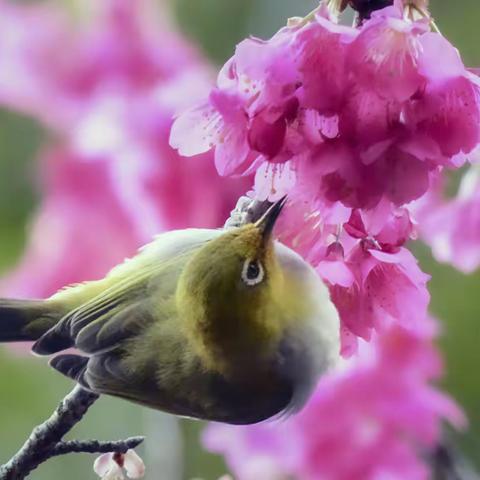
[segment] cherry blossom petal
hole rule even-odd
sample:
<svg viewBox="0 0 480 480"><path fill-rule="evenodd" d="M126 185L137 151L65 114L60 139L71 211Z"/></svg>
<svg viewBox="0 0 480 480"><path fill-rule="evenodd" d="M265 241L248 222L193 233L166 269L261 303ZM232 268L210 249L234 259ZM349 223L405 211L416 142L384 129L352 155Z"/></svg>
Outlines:
<svg viewBox="0 0 480 480"><path fill-rule="evenodd" d="M430 169L426 163L419 160L415 157L399 150L393 149L387 152L385 163L382 167L384 174L389 176L385 179L386 187L386 195L393 203L399 206L407 203L422 196L427 190L429 186L429 173Z"/></svg>
<svg viewBox="0 0 480 480"><path fill-rule="evenodd" d="M273 202L279 199L292 190L296 182L296 175L291 163L290 161L284 164L272 164L265 161L258 169L255 176L255 184L254 189L256 198L260 200L264 200L268 199Z"/></svg>
<svg viewBox="0 0 480 480"><path fill-rule="evenodd" d="M459 53L457 49L453 47L447 39L438 33L429 32L422 35L418 40L420 46L418 58L418 72L433 82L437 82L452 78L463 76L466 70ZM441 58L441 63L437 60Z"/></svg>
<svg viewBox="0 0 480 480"><path fill-rule="evenodd" d="M224 123L222 118L215 108L205 103L193 109L182 114L177 118L172 127L170 137L170 145L178 150L180 155L191 156L206 152L214 147L219 141L224 127Z"/></svg>
<svg viewBox="0 0 480 480"><path fill-rule="evenodd" d="M348 43L355 37L355 30L335 25L321 17L317 17L317 21L305 27L299 32L293 48L298 51L298 69L302 77L302 90L300 94L302 103L305 107L319 110L323 114L331 114L337 110L345 94L345 89L348 79L346 72L346 58Z"/></svg>
<svg viewBox="0 0 480 480"><path fill-rule="evenodd" d="M331 284L338 285L345 288L348 288L352 286L355 280L354 275L344 262L338 261L322 261L316 266L316 270L323 279Z"/></svg>
<svg viewBox="0 0 480 480"><path fill-rule="evenodd" d="M106 475L109 470L111 470L112 466L116 465L113 459L113 453L105 453L96 458L94 464L93 468L95 473L102 478Z"/></svg>
<svg viewBox="0 0 480 480"><path fill-rule="evenodd" d="M285 119L281 118L272 123L266 122L260 115L252 120L248 135L249 144L251 149L256 151L268 158L274 158L281 150L284 143L287 125Z"/></svg>
<svg viewBox="0 0 480 480"><path fill-rule="evenodd" d="M469 153L480 143L480 103L478 87L463 76L444 80L441 84L428 85L424 93L411 106L407 112L408 122L414 123L419 132L431 138L437 142L443 155L450 157L462 152Z"/></svg>
<svg viewBox="0 0 480 480"><path fill-rule="evenodd" d="M360 32L353 42L348 54L348 62L355 75L356 80L368 88L372 88L383 97L403 101L411 97L420 87L424 80L417 67L417 59L420 48L417 36L420 32L425 31L427 27L424 23L411 23L398 18L389 17L381 18L377 16L365 23Z"/></svg>

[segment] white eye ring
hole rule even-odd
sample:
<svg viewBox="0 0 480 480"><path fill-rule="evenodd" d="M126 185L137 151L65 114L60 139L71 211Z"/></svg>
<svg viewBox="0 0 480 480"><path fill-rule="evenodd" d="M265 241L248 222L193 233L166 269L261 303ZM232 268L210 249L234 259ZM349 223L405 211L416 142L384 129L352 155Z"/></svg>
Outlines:
<svg viewBox="0 0 480 480"><path fill-rule="evenodd" d="M247 259L244 263L242 271L242 279L245 284L249 286L254 286L260 283L264 278L265 273L262 264L257 260Z"/></svg>

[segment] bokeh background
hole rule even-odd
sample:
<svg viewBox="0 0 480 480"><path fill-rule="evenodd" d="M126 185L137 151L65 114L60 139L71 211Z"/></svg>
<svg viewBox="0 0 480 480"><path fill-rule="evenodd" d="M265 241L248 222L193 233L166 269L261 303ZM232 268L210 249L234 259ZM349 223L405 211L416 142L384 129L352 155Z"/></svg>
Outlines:
<svg viewBox="0 0 480 480"><path fill-rule="evenodd" d="M478 370L480 363L480 273L465 276L448 266L435 263L428 250L420 245L415 245L423 270L431 274L432 313L440 319L443 329L439 342L445 358L446 370L443 386L464 408L470 420L470 429L457 439L465 454L480 468L480 383ZM119 400L102 398L93 407L87 417L73 432L74 437L108 439L140 434L148 435L148 442L139 450L148 465L147 478L173 480L199 478L214 479L227 470L221 459L202 451L198 438L202 424L185 420L180 423L168 416L146 410ZM3 109L0 113L0 273L5 274L14 267L21 255L28 237L29 223L39 203L37 153L46 143L46 131L37 123L28 117ZM283 25L289 16L305 14L316 2L303 0L173 0L167 7L172 9L178 28L203 50L211 61L219 65L229 57L236 43L249 34L266 38ZM45 359L35 358L3 347L0 351L0 463L9 458L22 443L34 425L45 419L71 387L71 383L48 368ZM441 30L460 50L467 64L474 66L480 65L480 44L478 40L478 23L480 19L480 5L477 0L454 2L443 0L431 0L431 9ZM80 454L51 460L32 475L37 480L66 478L77 480L96 477L91 469L93 459ZM55 0L54 5L69 8L76 2L71 0Z"/></svg>

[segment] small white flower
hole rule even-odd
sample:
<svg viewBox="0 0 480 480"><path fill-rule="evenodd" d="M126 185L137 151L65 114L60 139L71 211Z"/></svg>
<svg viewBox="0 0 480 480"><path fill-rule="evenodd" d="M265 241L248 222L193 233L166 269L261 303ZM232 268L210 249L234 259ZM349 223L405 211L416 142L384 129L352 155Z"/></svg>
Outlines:
<svg viewBox="0 0 480 480"><path fill-rule="evenodd" d="M133 449L129 449L124 456L124 462L123 466L126 471L128 478L133 479L138 479L142 478L145 474L145 466L143 460Z"/></svg>
<svg viewBox="0 0 480 480"><path fill-rule="evenodd" d="M96 474L103 480L124 480L127 478L134 480L142 478L145 473L145 466L143 461L139 455L134 450L130 449L124 454L107 453L100 456L95 460L93 468ZM123 470L125 470L127 476L126 478Z"/></svg>
<svg viewBox="0 0 480 480"><path fill-rule="evenodd" d="M96 474L103 480L124 480L125 478L123 471L120 465L115 461L113 453L107 453L100 456L95 460L93 468Z"/></svg>

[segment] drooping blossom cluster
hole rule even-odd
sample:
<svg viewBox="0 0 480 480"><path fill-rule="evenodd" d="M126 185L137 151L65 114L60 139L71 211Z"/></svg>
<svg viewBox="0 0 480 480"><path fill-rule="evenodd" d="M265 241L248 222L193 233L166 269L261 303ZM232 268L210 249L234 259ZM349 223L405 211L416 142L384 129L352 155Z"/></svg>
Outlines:
<svg viewBox="0 0 480 480"><path fill-rule="evenodd" d="M313 397L301 413L287 421L264 423L247 427L234 427L212 423L204 433L204 444L212 451L223 454L238 480L254 480L258 479L279 480L290 478L307 480L395 479L424 480L429 478L429 470L425 463L428 454L439 438L439 419L447 418L456 425L463 425L463 417L455 405L445 396L429 385L428 381L438 376L441 370L438 354L431 344L433 322L423 321L424 330L411 331L397 325L391 326L370 345L366 345L355 362L347 364L343 371L322 379Z"/></svg>
<svg viewBox="0 0 480 480"><path fill-rule="evenodd" d="M348 217L344 218L341 230L336 226L325 225L318 213L303 210L304 204L290 204L290 210L279 221L280 239L298 250L309 261L316 266L317 272L329 284L331 297L341 316L342 354L348 357L356 352L359 338L369 341L374 330L381 332L392 323L398 322L407 327L414 329L426 314L430 297L426 286L429 276L421 271L412 253L403 245L410 236L413 228L408 210L404 208L393 209L388 201L383 200L372 210L353 209Z"/></svg>
<svg viewBox="0 0 480 480"><path fill-rule="evenodd" d="M369 339L373 330L381 330L391 319L408 325L417 309L426 312L428 297L425 285L427 279L403 244L416 236L416 220L410 204L425 195L444 170L460 167L480 141L480 79L465 67L458 52L441 34L430 31L430 18L411 15L410 2L396 0L393 5L375 12L358 28L342 26L333 20L323 5L311 19L293 21L267 41L252 38L241 42L218 76L217 85L203 102L179 116L172 128L171 143L185 156L214 149L218 173L227 176L255 173L254 196L273 200L288 192L291 211L281 236L311 261L331 288L332 296L341 314L343 354L354 353L357 338Z"/></svg>
<svg viewBox="0 0 480 480"><path fill-rule="evenodd" d="M357 27L342 26L323 4L311 16L291 21L268 41L251 38L241 42L218 76L217 83L205 100L181 114L173 125L170 142L185 157L214 149L217 172L225 177L255 174L252 197L273 201L287 193L290 200L278 223L278 236L312 263L328 286L341 317L342 355L350 358L348 369L321 381L312 399L300 415L281 424L240 428L216 425L209 427L205 439L207 448L223 454L239 480L297 478L302 480L363 478L422 479L430 478L424 454L440 440L440 426L443 419L461 425L461 416L455 406L429 383L440 374L438 355L432 347L433 322L428 315L428 275L422 272L406 243L419 236L431 244L437 257L469 270L478 266L477 166L466 175L456 200L443 200L441 190L446 172L466 165L480 142L480 80L474 72L465 67L457 50L440 33L433 31L424 2L394 0L391 5L373 13Z"/></svg>
<svg viewBox="0 0 480 480"><path fill-rule="evenodd" d="M0 4L0 104L37 119L52 134L40 157L40 188L44 196L34 221L26 253L18 268L5 282L3 293L18 296L47 296L66 284L100 277L110 268L162 231L190 226L216 227L222 225L237 198L246 188L247 180L220 179L208 154L185 161L167 144L173 113L201 95L209 85L210 69L195 49L173 31L164 12L159 19L152 1L106 0L99 2L84 2L78 7L86 9L83 22L72 18L65 10L42 4L18 5L2 0Z"/></svg>

